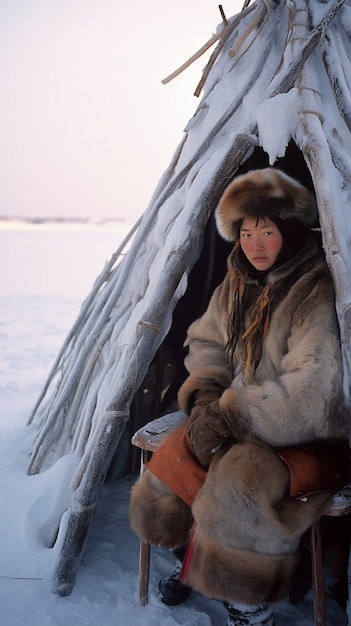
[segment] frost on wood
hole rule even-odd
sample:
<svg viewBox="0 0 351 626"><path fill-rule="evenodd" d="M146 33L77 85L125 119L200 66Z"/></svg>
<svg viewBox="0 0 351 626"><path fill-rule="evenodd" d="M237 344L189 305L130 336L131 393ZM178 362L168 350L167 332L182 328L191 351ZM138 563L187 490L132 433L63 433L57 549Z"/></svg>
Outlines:
<svg viewBox="0 0 351 626"><path fill-rule="evenodd" d="M56 362L30 419L39 425L28 473L34 474L50 466L65 455L74 454L77 461L66 489L72 488L71 505L60 531L61 550L55 578L55 590L64 595L71 591L87 531L99 491L130 418L132 404L154 358L171 328L175 307L186 292L191 271L201 252L205 229L222 192L238 171L256 164L257 153L264 154L268 164L275 165L280 158L282 167L291 144L299 151L305 172L315 189L326 256L335 284L344 360L345 404L350 405L351 337L350 267L351 207L351 70L351 8L341 0L326 3L318 0L299 0L291 1L259 0L222 25L211 43L218 42L203 73L198 89L204 89L196 114L188 123L184 137L159 183L144 215L98 277ZM294 164L286 162L286 171L295 176Z"/></svg>

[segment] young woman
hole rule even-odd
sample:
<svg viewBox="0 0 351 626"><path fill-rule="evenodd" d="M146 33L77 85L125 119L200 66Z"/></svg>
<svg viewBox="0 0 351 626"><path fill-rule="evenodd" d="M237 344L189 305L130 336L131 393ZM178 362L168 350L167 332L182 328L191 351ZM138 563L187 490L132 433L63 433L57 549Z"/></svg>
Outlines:
<svg viewBox="0 0 351 626"><path fill-rule="evenodd" d="M224 600L228 609L228 624L273 624L273 605L287 592L296 564L300 537L328 506L328 490L346 478L330 459L336 449L336 458L346 460L347 452L340 454L339 443L347 439L343 403L341 354L332 283L324 257L319 233L311 228L317 221L317 210L311 193L288 175L272 167L238 176L225 191L216 210L217 227L224 238L234 242L226 276L214 293L205 314L190 326L185 343L190 348L185 362L189 375L178 392L179 405L189 416L186 428L173 433L153 456L146 472L132 489L130 511L131 526L145 541L177 549L191 541L182 575L183 582L207 596Z"/></svg>

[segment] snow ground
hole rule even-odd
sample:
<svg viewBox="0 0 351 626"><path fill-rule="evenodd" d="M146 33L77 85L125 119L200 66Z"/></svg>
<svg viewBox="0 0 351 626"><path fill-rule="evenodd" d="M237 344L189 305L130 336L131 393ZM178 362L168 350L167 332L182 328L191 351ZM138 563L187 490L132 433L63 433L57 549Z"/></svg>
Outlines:
<svg viewBox="0 0 351 626"><path fill-rule="evenodd" d="M71 596L62 599L51 592L51 585L55 548L47 548L53 528L50 522L54 497L60 491L61 462L37 476L28 476L26 472L36 429L26 423L63 341L76 317L80 305L106 260L117 247L121 234L97 227L93 235L83 228L68 232L59 228L55 232L40 227L29 230L0 230L0 253L4 270L0 278L0 521L0 626L101 626L154 626L158 624L165 626L225 626L226 617L222 604L193 593L186 603L177 607L165 607L157 598L157 581L172 568L172 557L167 551L153 548L152 555L149 605L141 608L138 598L138 541L128 524L128 499L132 478L128 477L105 485L91 529L84 558ZM276 606L276 626L313 626L313 597L310 591L300 605L294 606L284 600ZM328 600L328 626L338 626L346 623L346 618L335 602Z"/></svg>

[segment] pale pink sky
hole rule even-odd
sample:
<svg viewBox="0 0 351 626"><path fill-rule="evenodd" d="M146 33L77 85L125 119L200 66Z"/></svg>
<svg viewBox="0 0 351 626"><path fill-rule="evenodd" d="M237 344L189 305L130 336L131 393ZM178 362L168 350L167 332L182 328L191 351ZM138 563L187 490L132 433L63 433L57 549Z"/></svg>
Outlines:
<svg viewBox="0 0 351 626"><path fill-rule="evenodd" d="M161 176L181 140L183 129L200 101L193 94L212 49L183 74L167 85L160 82L199 49L213 34L221 20L217 2L213 0L136 0L132 3L121 0L1 0L0 13L0 216L100 216L136 218L144 211ZM243 0L227 0L223 7L228 18L241 10Z"/></svg>

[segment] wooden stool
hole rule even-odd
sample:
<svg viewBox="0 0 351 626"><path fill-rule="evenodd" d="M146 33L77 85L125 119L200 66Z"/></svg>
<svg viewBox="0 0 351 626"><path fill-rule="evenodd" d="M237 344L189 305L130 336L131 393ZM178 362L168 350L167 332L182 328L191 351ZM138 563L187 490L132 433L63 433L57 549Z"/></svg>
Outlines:
<svg viewBox="0 0 351 626"><path fill-rule="evenodd" d="M154 452L165 438L176 426L180 426L185 423L187 419L187 415L181 411L175 411L154 420L138 430L133 436L131 440L132 444L141 449L141 460L140 475L143 475L148 458L150 452ZM139 567L139 595L141 606L147 605L148 601L149 574L150 570L150 544L140 540Z"/></svg>
<svg viewBox="0 0 351 626"><path fill-rule="evenodd" d="M180 426L186 422L187 416L180 410L155 419L140 429L132 436L132 444L141 449L141 476L144 471L148 458L148 454L155 451L164 439L176 426ZM325 589L323 555L320 519L311 526L312 583L314 598L314 610L315 626L327 626L325 603ZM140 545L139 570L139 596L141 605L145 606L148 602L149 573L150 569L150 544L141 540ZM330 506L324 516L337 517L351 514L351 484L332 495Z"/></svg>

